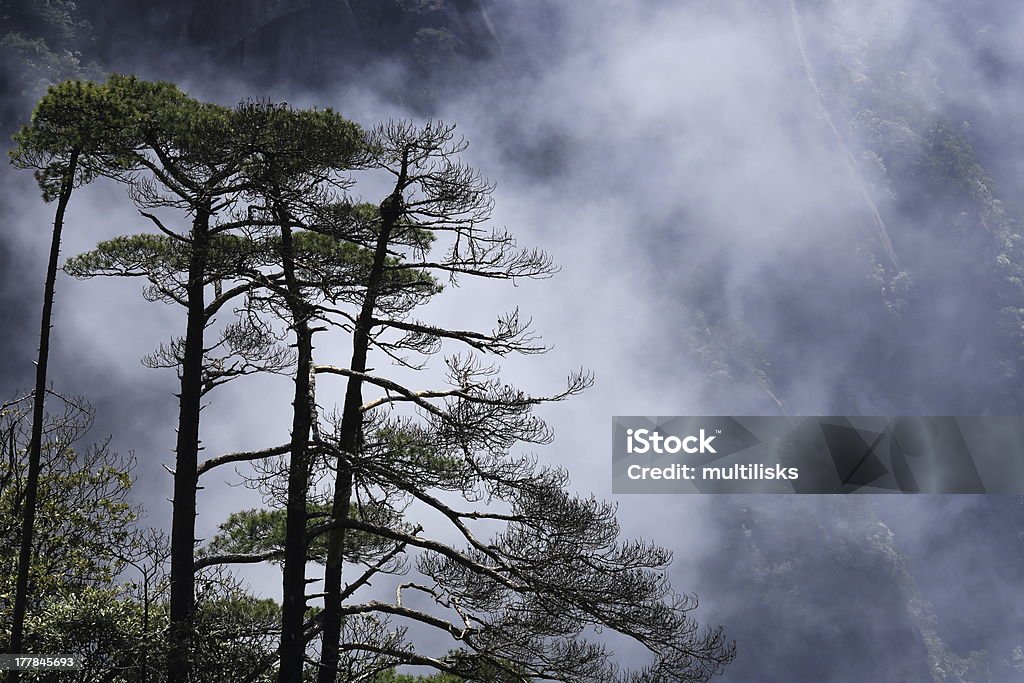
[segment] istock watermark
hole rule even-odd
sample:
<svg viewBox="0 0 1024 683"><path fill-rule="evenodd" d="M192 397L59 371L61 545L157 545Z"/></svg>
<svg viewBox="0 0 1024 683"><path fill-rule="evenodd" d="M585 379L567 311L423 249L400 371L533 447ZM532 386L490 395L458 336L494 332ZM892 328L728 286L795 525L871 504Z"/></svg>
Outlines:
<svg viewBox="0 0 1024 683"><path fill-rule="evenodd" d="M656 431L645 429L627 429L627 452L643 454L653 450L654 453L677 453L681 451L692 454L697 453L717 453L711 444L716 436L706 436L704 428L700 430L699 435L692 435L681 438L673 435L664 437Z"/></svg>
<svg viewBox="0 0 1024 683"><path fill-rule="evenodd" d="M637 417L613 417L612 450L613 493L1024 493L1024 417L978 417L858 416L774 417L703 416Z"/></svg>

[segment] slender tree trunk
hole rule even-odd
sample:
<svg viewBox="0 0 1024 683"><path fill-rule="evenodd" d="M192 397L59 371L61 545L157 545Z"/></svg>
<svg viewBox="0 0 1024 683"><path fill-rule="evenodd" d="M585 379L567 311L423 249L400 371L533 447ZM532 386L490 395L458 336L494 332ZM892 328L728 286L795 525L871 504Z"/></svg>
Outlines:
<svg viewBox="0 0 1024 683"><path fill-rule="evenodd" d="M45 282L33 403L33 418L29 449L29 458L16 585L9 653L21 653L28 600L30 567L32 554L38 487L41 465L42 430L45 411L45 399L52 312L62 233L66 209L74 188L74 179L80 151L72 150L69 159L67 173L63 180L55 213L47 273ZM19 680L19 673L13 670L8 673L8 681L15 683Z"/></svg>
<svg viewBox="0 0 1024 683"><path fill-rule="evenodd" d="M353 479L351 470L339 457L337 478L332 505L331 521L333 525L329 532L324 584L324 607L321 617L322 626L321 661L316 683L335 683L340 656L342 569L346 530L343 525L349 514ZM384 267L391 233L401 213L401 196L397 191L381 205L382 226L375 247L374 259L362 307L356 322L353 337L353 352L349 369L362 374L366 371L366 363L373 317L384 276ZM348 381L340 431L340 448L343 453L355 454L360 446L362 426L362 380L351 376Z"/></svg>
<svg viewBox="0 0 1024 683"><path fill-rule="evenodd" d="M168 683L186 683L191 680L191 657L195 603L195 530L198 454L200 447L199 434L204 354L204 333L207 320L205 308L205 278L208 258L210 213L208 205L199 210L193 223L187 299L188 307L179 399L179 414L174 478L171 541L169 652L167 677Z"/></svg>
<svg viewBox="0 0 1024 683"><path fill-rule="evenodd" d="M309 305L304 301L295 277L294 254L291 230L282 219L282 260L287 289L287 304L292 317L298 354L293 405L293 422L291 436L291 457L288 477L287 508L283 573L282 633L280 645L279 683L301 683L302 679L306 641L303 630L306 607L306 574L307 548L306 533L308 516L307 503L309 476L308 448L314 416L314 391L312 353L312 333L309 326Z"/></svg>

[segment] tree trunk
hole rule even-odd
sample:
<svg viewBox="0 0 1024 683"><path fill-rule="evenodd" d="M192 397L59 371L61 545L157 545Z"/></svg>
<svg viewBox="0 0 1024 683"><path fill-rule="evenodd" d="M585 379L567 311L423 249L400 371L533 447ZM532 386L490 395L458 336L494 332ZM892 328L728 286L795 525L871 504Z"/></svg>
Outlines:
<svg viewBox="0 0 1024 683"><path fill-rule="evenodd" d="M62 231L66 209L74 188L74 178L80 151L72 150L69 159L67 173L63 180L55 214L47 273L45 282L33 403L33 420L30 438L29 457L15 595L9 653L21 654L23 639L24 624L28 601L29 579L38 488L41 465L42 430L45 411L45 400L51 323ZM15 683L19 680L18 671L10 670L7 681Z"/></svg>
<svg viewBox="0 0 1024 683"><path fill-rule="evenodd" d="M305 587L307 552L306 530L308 517L307 500L309 477L308 448L314 416L314 391L312 353L312 333L309 326L309 306L303 299L294 273L294 254L291 231L284 221L280 221L282 226L282 260L287 289L287 304L292 316L298 354L293 405L293 422L291 436L291 458L288 476L287 509L283 573L282 632L280 646L279 683L301 683L302 679L306 641L303 630L306 607Z"/></svg>
<svg viewBox="0 0 1024 683"><path fill-rule="evenodd" d="M320 618L323 628L321 647L321 662L316 683L335 683L340 655L342 568L346 530L342 525L349 515L353 479L351 469L338 458L338 473L332 504L331 521L333 525L329 532L324 584L324 608ZM382 226L375 247L374 259L361 311L356 321L353 337L353 350L350 369L358 373L366 372L366 363L374 311L383 280L385 263L390 235L401 213L401 196L396 192L381 205ZM354 454L359 449L362 427L362 407L361 380L351 376L348 380L341 425L340 444L341 453Z"/></svg>
<svg viewBox="0 0 1024 683"><path fill-rule="evenodd" d="M193 223L187 299L188 308L186 334L182 361L175 471L174 475L171 544L169 648L167 679L169 683L187 683L191 678L191 657L195 603L195 578L194 573L195 531L198 454L200 447L199 434L204 356L204 333L207 320L205 308L205 281L209 243L210 210L208 205L199 210Z"/></svg>

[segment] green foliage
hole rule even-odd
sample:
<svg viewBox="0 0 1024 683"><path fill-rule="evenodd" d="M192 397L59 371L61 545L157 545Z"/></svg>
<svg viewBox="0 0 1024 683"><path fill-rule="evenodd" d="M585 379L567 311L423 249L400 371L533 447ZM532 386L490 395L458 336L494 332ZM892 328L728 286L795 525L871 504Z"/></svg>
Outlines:
<svg viewBox="0 0 1024 683"><path fill-rule="evenodd" d="M673 592L664 575L671 554L645 542L619 541L613 505L567 493L567 473L511 452L521 444L547 444L553 435L533 407L580 393L593 382L585 371L571 372L563 392L537 397L504 382L484 356L543 352L527 321L509 312L489 332L444 328L408 319L410 312L442 289L436 278L480 277L507 280L548 277L557 269L542 250L520 248L505 229L480 230L491 215L493 185L456 159L465 146L448 124L391 122L366 134L330 110L296 111L284 105L249 101L233 109L194 100L173 85L114 75L102 86L78 84L55 89L20 145L37 156L44 191L58 179L65 188L78 154L86 163L80 183L102 174L121 180L160 233L117 237L68 262L66 270L76 276L141 276L150 280L149 297L189 307L187 341L175 337L146 363L182 370L177 469L171 551L170 603L165 602L167 582L132 559L143 580L122 600L114 590L107 613L95 604L54 603L55 613L70 624L95 611L94 625L120 617L129 632L141 623L139 642L167 630L138 672L143 679L162 667L172 678L235 680L252 672L271 678L278 645L282 677L299 678L309 639L321 634L319 681L382 672L380 682L522 681L526 675L555 680L609 680L621 674L605 644L581 637L589 629L613 629L651 649L653 662L631 674L635 680L707 680L733 657L720 629L700 630L690 615L695 600ZM207 546L193 555L200 399L210 388L245 373L284 370L288 358L272 350L291 329L304 364L298 369L290 459L266 460L268 452L229 455L198 470L251 458L259 461L254 479L273 509L233 512ZM382 352L408 370L423 367L402 354L417 354L424 364L448 341L470 352L445 358L447 388L416 390L366 364L369 351ZM283 562L286 551L284 608L245 594L222 568L229 563ZM352 361L347 368L312 363L313 325L351 332ZM348 172L363 165L395 177L393 189L378 206L350 202ZM308 377L319 371L348 377L343 415L323 416ZM462 648L437 660L417 654L413 642L422 627L453 637ZM210 345L203 332L232 297L240 297L239 321L222 327L221 340ZM306 561L324 562L322 611L308 610ZM414 505L453 525L438 537L405 519ZM71 125L74 115L109 106L108 129ZM358 600L378 576L396 589L394 602ZM387 669L404 665L432 667L446 673L419 680ZM131 638L111 628L88 638L112 637L111 651ZM342 566L354 566L353 579L341 588ZM70 524L89 528L90 520L70 515ZM320 486L336 476L333 492ZM187 226L168 224L175 213Z"/></svg>
<svg viewBox="0 0 1024 683"><path fill-rule="evenodd" d="M204 549L206 555L232 554L263 555L270 561L279 562L283 559L285 538L286 511L282 509L251 509L232 513L219 527L219 531ZM391 550L393 544L378 537L357 531L346 534L346 556L355 562L369 563L377 560ZM352 506L351 517L378 525L399 525L400 514L383 503L372 502L367 504ZM308 512L310 520L307 526L312 532L328 518L330 507L327 503L310 503ZM307 550L309 560L321 563L325 561L327 550L326 536L321 534L312 537Z"/></svg>
<svg viewBox="0 0 1024 683"><path fill-rule="evenodd" d="M34 559L30 571L30 582L34 589L36 606L54 594L68 595L89 587L109 585L124 567L124 556L120 553L133 534L139 510L128 501L133 461L111 452L105 443L85 448L75 445L88 429L92 419L91 409L77 402L66 402L64 414L47 416L44 428L44 447L41 454L42 465L34 539ZM11 542L0 547L0 608L6 619L13 590L27 466L28 421L23 401L6 406L0 419L0 448L3 456L0 460L0 528Z"/></svg>
<svg viewBox="0 0 1024 683"><path fill-rule="evenodd" d="M294 242L297 273L300 281L326 298L333 301L350 299L365 287L373 259L372 250L352 240L351 232L343 239L337 237L337 225L312 224L310 229L295 233ZM408 269L388 271L382 286L381 298L396 309L407 310L425 302L430 297L442 291L443 287L432 275L422 270ZM428 243L433 236L423 235L424 231L409 230L409 243L417 246ZM279 249L279 237L275 235L268 239L275 249ZM395 265L400 261L397 257L388 257L387 265ZM337 210L352 214L348 207Z"/></svg>
<svg viewBox="0 0 1024 683"><path fill-rule="evenodd" d="M135 524L142 510L129 503L132 460L114 454L103 444L85 449L76 445L91 425L92 411L79 401L64 400L64 413L48 416L44 433L43 464L35 538L25 645L27 651L81 655L84 669L75 673L55 672L26 676L27 680L79 682L103 680L144 683L164 676L167 642L166 582L162 578L160 543L146 545ZM196 681L240 681L275 648L280 608L273 600L257 599L241 590L232 579L215 574L200 576L195 624L202 637L197 639L195 656L202 674ZM0 413L0 531L5 539L17 540L22 512L29 405L25 399L4 404ZM18 545L14 542L0 545L0 640L9 637L11 601ZM141 567L140 562L157 570L128 582L125 569Z"/></svg>
<svg viewBox="0 0 1024 683"><path fill-rule="evenodd" d="M283 558L285 527L285 510L253 509L230 513L226 521L219 525L219 531L206 547L211 554L231 553L254 554L266 554L271 561L280 562ZM309 552L314 559L323 555L323 548L313 546Z"/></svg>
<svg viewBox="0 0 1024 683"><path fill-rule="evenodd" d="M164 638L167 626L167 610L164 601L153 605L148 615L144 614L143 603L113 586L105 586L52 596L43 602L27 623L28 644L32 652L73 653L83 657L83 671L71 673L61 672L38 675L30 680L62 682L109 680L144 683L161 678L166 666L167 644ZM225 586L219 581L200 581L195 627L202 636L195 641L194 660L197 664L197 682L214 683L240 681L275 649L280 607L272 600L254 598L235 587ZM256 680L270 681L272 671Z"/></svg>
<svg viewBox="0 0 1024 683"><path fill-rule="evenodd" d="M20 130L13 138L16 146L10 153L12 162L17 168L33 169L45 201L52 201L57 197L69 173L74 172L73 185L82 185L102 174L116 175L130 170L132 141L126 126L131 110L131 102L107 86L85 81L66 81L50 87L33 112L31 123Z"/></svg>
<svg viewBox="0 0 1024 683"><path fill-rule="evenodd" d="M126 566L137 531L138 508L129 502L132 460L111 452L105 443L85 448L77 444L91 427L92 410L79 401L61 399L65 412L45 417L41 458L42 468L33 537L33 559L29 571L30 592L25 627L25 651L82 654L86 664L78 680L88 680L97 673L129 666L147 642L139 627L138 606L126 599L114 582ZM0 621L5 641L12 621L11 602L24 502L29 420L27 400L5 403L0 418L0 525L4 538L12 540L0 547Z"/></svg>
<svg viewBox="0 0 1024 683"><path fill-rule="evenodd" d="M97 65L88 59L94 39L91 26L80 16L78 4L70 0L4 0L0 5L0 23L3 27L0 37L0 61L7 67L5 96L15 95L36 99L51 85L64 80L91 77L98 71ZM9 121L2 121L0 126L7 131Z"/></svg>
<svg viewBox="0 0 1024 683"><path fill-rule="evenodd" d="M205 583L201 581L197 587L197 610L194 620L196 633L200 635L195 644L196 650L193 656L198 681L243 681L259 662L275 651L279 633L280 607L274 600L255 598L234 585L222 586L215 582ZM269 674L256 680L270 680Z"/></svg>
<svg viewBox="0 0 1024 683"><path fill-rule="evenodd" d="M182 303L186 294L191 253L190 242L160 234L123 235L103 242L93 250L68 259L63 270L73 277L88 278L100 276L145 277L152 285L146 292L149 299ZM298 277L306 290L332 301L346 300L361 291L372 263L372 252L366 248L326 233L304 230L293 235ZM274 233L255 237L229 233L218 233L209 238L204 283L210 284L247 279L261 280L261 274L280 260L281 237ZM442 290L442 286L428 273L412 269L390 271L383 286L382 297L396 308L411 308ZM423 241L417 234L414 239Z"/></svg>
<svg viewBox="0 0 1024 683"><path fill-rule="evenodd" d="M66 79L86 77L95 71L95 65L83 64L81 52L64 49L53 49L43 37L31 38L19 33L9 33L0 38L0 56L5 57L7 63L18 66L11 69L14 73L15 88L19 95L31 97L45 91L48 86Z"/></svg>
<svg viewBox="0 0 1024 683"><path fill-rule="evenodd" d="M235 138L230 108L196 100L183 92L175 85L167 82L150 82L132 76L112 75L105 84L118 100L131 103L130 118L124 123L136 145L155 149L165 157L161 161L175 167L163 169L170 181L187 184L208 175L211 168L217 168L237 157L230 156Z"/></svg>
<svg viewBox="0 0 1024 683"><path fill-rule="evenodd" d="M95 681L118 671L120 681L143 681L156 672L161 643L157 631L144 629L141 606L110 587L89 588L74 593L49 596L27 621L26 628L28 635L27 650L34 652L72 653L82 657L83 670L71 673L59 672L37 675L30 680L53 681Z"/></svg>
<svg viewBox="0 0 1024 683"><path fill-rule="evenodd" d="M262 101L245 101L233 110L231 118L238 142L243 142L253 151L247 157L241 172L250 192L257 194L268 191L275 193L302 192L321 180L327 180L340 169L348 169L360 163L362 148L362 133L358 125L344 118L329 108L322 110L313 109L299 110L286 105Z"/></svg>
<svg viewBox="0 0 1024 683"><path fill-rule="evenodd" d="M100 243L95 250L68 259L64 267L65 273L80 278L108 275L148 277L154 284L182 296L186 285L191 251L191 245L186 241L156 234L139 234L116 237ZM207 285L223 279L236 277L240 273L255 270L270 263L274 253L269 245L231 234L221 234L210 237L206 271L204 279Z"/></svg>

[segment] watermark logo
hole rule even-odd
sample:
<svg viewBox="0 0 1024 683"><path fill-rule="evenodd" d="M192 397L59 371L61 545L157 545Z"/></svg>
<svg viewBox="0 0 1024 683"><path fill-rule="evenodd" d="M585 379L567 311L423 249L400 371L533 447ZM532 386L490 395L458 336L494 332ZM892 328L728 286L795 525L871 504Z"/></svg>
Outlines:
<svg viewBox="0 0 1024 683"><path fill-rule="evenodd" d="M864 493L874 492L929 493L1024 493L1024 417L926 416L622 416L612 419L612 472L614 493Z"/></svg>
<svg viewBox="0 0 1024 683"><path fill-rule="evenodd" d="M650 452L658 454L676 454L681 451L690 454L718 453L712 445L715 435L707 435L705 429L701 428L698 435L689 435L682 438L674 435L663 437L659 432L646 429L627 429L627 452L631 454L646 454ZM716 430L716 434L721 434L721 430Z"/></svg>

